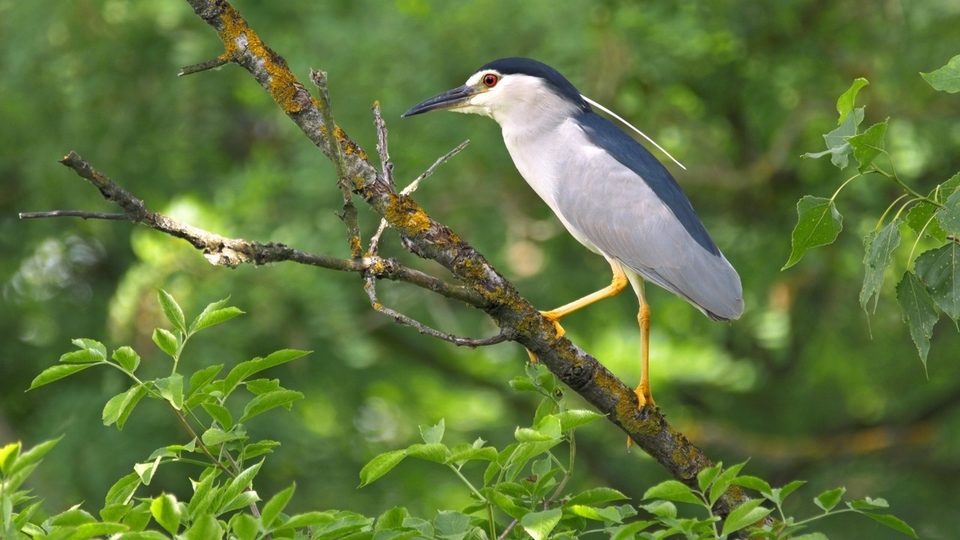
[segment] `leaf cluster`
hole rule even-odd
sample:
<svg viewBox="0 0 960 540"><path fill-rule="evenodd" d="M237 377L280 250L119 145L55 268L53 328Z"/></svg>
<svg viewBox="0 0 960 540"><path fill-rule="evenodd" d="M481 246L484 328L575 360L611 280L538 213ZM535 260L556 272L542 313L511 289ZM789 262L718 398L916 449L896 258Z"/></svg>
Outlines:
<svg viewBox="0 0 960 540"><path fill-rule="evenodd" d="M798 221L792 233L792 250L784 269L796 264L809 249L834 243L843 227L843 218L835 203L841 191L854 180L871 175L878 175L892 182L902 194L890 203L879 219L875 228L863 239L865 274L859 298L862 307L868 314L875 311L886 273L901 242L902 229L907 228L915 238L907 259L908 264L896 287L896 294L902 313L925 369L934 326L943 313L957 324L960 320L960 172L938 184L925 196L908 185L899 177L885 142L889 118L861 130L866 107L856 107L857 94L870 83L864 78L859 78L837 99L838 127L823 136L827 150L803 155L814 159L829 156L833 165L842 170L849 167L851 156L857 164L857 172L841 184L830 198L806 195L797 203ZM956 56L945 66L931 73L920 74L937 90L957 93L960 76L960 56Z"/></svg>

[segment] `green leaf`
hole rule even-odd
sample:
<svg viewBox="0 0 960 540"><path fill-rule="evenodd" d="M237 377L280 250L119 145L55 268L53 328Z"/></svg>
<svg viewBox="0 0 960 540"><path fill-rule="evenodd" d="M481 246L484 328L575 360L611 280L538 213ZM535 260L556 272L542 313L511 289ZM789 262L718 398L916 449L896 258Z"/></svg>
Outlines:
<svg viewBox="0 0 960 540"><path fill-rule="evenodd" d="M913 272L906 272L896 289L903 316L903 320L909 327L911 336L916 346L925 369L933 328L939 317L935 304L923 284Z"/></svg>
<svg viewBox="0 0 960 540"><path fill-rule="evenodd" d="M105 406L102 412L102 420L104 425L109 426L116 422L118 430L122 430L125 423L132 411L140 401L148 392L146 386L138 383L134 385L126 391L111 398Z"/></svg>
<svg viewBox="0 0 960 540"><path fill-rule="evenodd" d="M960 190L956 190L950 195L944 204L946 206L937 213L937 221L944 230L954 235L960 234Z"/></svg>
<svg viewBox="0 0 960 540"><path fill-rule="evenodd" d="M917 276L924 284L931 297L937 306L952 319L956 321L960 316L960 245L956 242L951 242L939 248L922 253L915 261L915 271Z"/></svg>
<svg viewBox="0 0 960 540"><path fill-rule="evenodd" d="M438 443L432 443L430 444L418 444L412 445L405 450L407 456L426 460L442 464L446 462L451 454L445 445Z"/></svg>
<svg viewBox="0 0 960 540"><path fill-rule="evenodd" d="M259 532L259 523L254 517L246 513L236 513L231 518L229 522L230 531L240 540L255 540Z"/></svg>
<svg viewBox="0 0 960 540"><path fill-rule="evenodd" d="M151 482L156 470L159 466L162 458L158 457L152 461L134 464L134 472L139 475L140 480L143 485L149 485Z"/></svg>
<svg viewBox="0 0 960 540"><path fill-rule="evenodd" d="M792 251L789 259L782 269L789 268L798 262L808 249L832 243L842 229L842 217L837 210L832 200L807 195L802 198L797 204L798 222L792 234Z"/></svg>
<svg viewBox="0 0 960 540"><path fill-rule="evenodd" d="M847 140L848 138L857 134L857 128L863 119L864 113L863 106L855 110L842 121L838 127L823 136L827 149L826 151L815 153L807 153L800 157L817 159L826 155L830 155L832 164L842 170L848 166L849 162L849 154L853 153L853 148Z"/></svg>
<svg viewBox="0 0 960 540"><path fill-rule="evenodd" d="M119 523L122 519L133 506L133 503L117 504L106 505L99 513L101 520L105 522L110 522Z"/></svg>
<svg viewBox="0 0 960 540"><path fill-rule="evenodd" d="M722 463L719 463L714 466L702 470L697 474L698 486L701 492L705 492L711 484L720 473L722 469Z"/></svg>
<svg viewBox="0 0 960 540"><path fill-rule="evenodd" d="M155 380L155 386L163 398L169 402L176 410L182 409L183 403L183 375L176 373L166 378Z"/></svg>
<svg viewBox="0 0 960 540"><path fill-rule="evenodd" d="M410 516L407 509L403 507L395 507L384 512L378 517L376 519L374 529L376 531L394 529L398 529L402 527L404 519Z"/></svg>
<svg viewBox="0 0 960 540"><path fill-rule="evenodd" d="M600 418L604 418L604 415L588 410L574 409L561 412L554 415L559 419L561 431L565 432L579 427Z"/></svg>
<svg viewBox="0 0 960 540"><path fill-rule="evenodd" d="M133 472L122 477L109 489L105 499L105 506L117 504L126 504L131 500L134 492L141 484L140 474Z"/></svg>
<svg viewBox="0 0 960 540"><path fill-rule="evenodd" d="M711 486L709 497L709 502L712 505L723 495L732 483L733 479L738 475L740 471L746 464L747 462L736 464L721 472L714 481Z"/></svg>
<svg viewBox="0 0 960 540"><path fill-rule="evenodd" d="M906 535L917 538L917 535L913 528L903 521L891 515L885 514L878 514L867 512L861 512L865 515L882 524Z"/></svg>
<svg viewBox="0 0 960 540"><path fill-rule="evenodd" d="M251 483L258 473L263 462L261 461L243 470L225 486L220 498L221 508L217 513L245 506L252 502L259 500L255 492L249 491L242 497L242 501L237 500L247 489L251 487Z"/></svg>
<svg viewBox="0 0 960 540"><path fill-rule="evenodd" d="M848 502L847 504L851 509L860 510L867 510L883 508L888 508L889 504L885 499L881 498L874 499L866 496L864 499L859 499Z"/></svg>
<svg viewBox="0 0 960 540"><path fill-rule="evenodd" d="M815 500L816 505L828 513L839 503L846 491L844 487L840 487L835 489L826 491L818 495Z"/></svg>
<svg viewBox="0 0 960 540"><path fill-rule="evenodd" d="M724 522L721 535L728 535L751 525L767 516L773 510L761 507L762 499L754 499L745 502L731 511Z"/></svg>
<svg viewBox="0 0 960 540"><path fill-rule="evenodd" d="M184 532L183 537L187 540L216 540L222 538L224 532L217 519L211 514L205 514L201 516Z"/></svg>
<svg viewBox="0 0 960 540"><path fill-rule="evenodd" d="M216 377L223 368L223 364L218 364L216 365L212 365L197 371L191 375L189 383L190 389L188 395L191 395L200 390L212 380Z"/></svg>
<svg viewBox="0 0 960 540"><path fill-rule="evenodd" d="M445 425L444 419L441 419L435 426L429 426L421 425L419 428L423 441L428 444L435 443L440 443L444 435Z"/></svg>
<svg viewBox="0 0 960 540"><path fill-rule="evenodd" d="M297 486L293 483L291 486L273 496L263 507L261 511L261 519L265 528L270 528L273 522L287 506Z"/></svg>
<svg viewBox="0 0 960 540"><path fill-rule="evenodd" d="M767 497L772 494L773 491L770 485L763 479L753 476L746 475L744 476L739 476L732 481L732 484L751 489L758 492Z"/></svg>
<svg viewBox="0 0 960 540"><path fill-rule="evenodd" d="M82 349L80 350L74 351L61 355L58 362L65 363L77 364L90 363L97 363L105 361L105 355L102 355L101 352L95 349Z"/></svg>
<svg viewBox="0 0 960 540"><path fill-rule="evenodd" d="M100 342L96 340L85 338L71 339L71 343L80 349L88 349L92 351L102 360L106 360L106 347Z"/></svg>
<svg viewBox="0 0 960 540"><path fill-rule="evenodd" d="M253 417L276 407L281 406L290 409L293 401L303 399L303 394L299 392L291 390L279 390L255 396L245 407L243 415L239 421L241 423Z"/></svg>
<svg viewBox="0 0 960 540"><path fill-rule="evenodd" d="M850 88L843 93L838 99L836 106L839 115L838 124L842 123L850 114L854 109L857 94L861 89L870 83L864 78L856 78L853 82Z"/></svg>
<svg viewBox="0 0 960 540"><path fill-rule="evenodd" d="M674 519L677 515L677 507L671 502L663 500L657 500L647 504L641 505L640 508L662 519Z"/></svg>
<svg viewBox="0 0 960 540"><path fill-rule="evenodd" d="M401 462L407 455L405 450L397 450L381 454L375 457L370 461L361 469L360 474L361 484L357 487L363 487L371 483L384 475Z"/></svg>
<svg viewBox="0 0 960 540"><path fill-rule="evenodd" d="M478 460L487 461L496 461L498 457L498 453L496 449L492 447L487 447L477 448L471 447L459 449L455 447L448 458L448 462L459 464L468 461Z"/></svg>
<svg viewBox="0 0 960 540"><path fill-rule="evenodd" d="M676 480L667 480L648 489L644 494L643 499L659 499L701 505L705 504L692 491L690 487Z"/></svg>
<svg viewBox="0 0 960 540"><path fill-rule="evenodd" d="M930 73L920 73L923 78L936 90L951 93L955 93L960 92L960 54L951 58L946 65Z"/></svg>
<svg viewBox="0 0 960 540"><path fill-rule="evenodd" d="M172 358L176 358L179 346L179 342L176 336L166 329L156 328L153 333L152 338L155 344L165 353Z"/></svg>
<svg viewBox="0 0 960 540"><path fill-rule="evenodd" d="M273 353L264 358L257 358L237 364L228 374L224 380L224 386L223 390L225 395L229 395L239 383L256 373L286 363L310 353L310 351L304 351L285 349Z"/></svg>
<svg viewBox="0 0 960 540"><path fill-rule="evenodd" d="M470 516L456 511L439 511L434 521L437 537L447 539L463 538L473 528L470 524Z"/></svg>
<svg viewBox="0 0 960 540"><path fill-rule="evenodd" d="M170 534L175 535L179 527L181 520L181 512L173 495L169 494L165 494L157 497L151 502L150 508L151 514L156 522Z"/></svg>
<svg viewBox="0 0 960 540"><path fill-rule="evenodd" d="M622 518L616 508L609 507L605 508L599 508L591 506L581 505L574 505L566 504L563 509L574 515L597 521L616 523L622 523Z"/></svg>
<svg viewBox="0 0 960 540"><path fill-rule="evenodd" d="M16 474L32 464L36 463L58 443L62 438L62 436L55 439L47 440L36 445L24 452L20 452L21 449L18 442L17 450L18 456L14 457L8 469L11 476Z"/></svg>
<svg viewBox="0 0 960 540"><path fill-rule="evenodd" d="M232 417L228 409L217 403L211 402L206 402L201 405L207 413L224 429L230 429L233 425Z"/></svg>
<svg viewBox="0 0 960 540"><path fill-rule="evenodd" d="M218 428L209 428L201 435L201 441L208 446L213 446L225 443L231 441L245 438L245 434L240 433L235 429L228 431Z"/></svg>
<svg viewBox="0 0 960 540"><path fill-rule="evenodd" d="M616 489L602 487L584 491L570 498L567 504L592 505L615 501L628 499L628 497Z"/></svg>
<svg viewBox="0 0 960 540"><path fill-rule="evenodd" d="M218 302L208 305L204 310L191 324L190 329L191 334L220 323L225 322L237 316L246 313L235 307L222 307L228 299L225 299Z"/></svg>
<svg viewBox="0 0 960 540"><path fill-rule="evenodd" d="M860 163L858 170L864 173L880 153L885 153L884 146L884 140L888 119L872 126L862 133L848 138L848 142L853 146L855 159Z"/></svg>
<svg viewBox="0 0 960 540"><path fill-rule="evenodd" d="M329 511L325 512L315 511L294 515L284 525L285 528L293 528L310 527L332 522L334 518Z"/></svg>
<svg viewBox="0 0 960 540"><path fill-rule="evenodd" d="M562 514L562 510L558 508L539 512L532 512L525 515L520 519L520 523L524 530L535 540L543 540L548 537L550 533L560 521Z"/></svg>
<svg viewBox="0 0 960 540"><path fill-rule="evenodd" d="M243 457L245 460L254 457L270 453L272 453L272 449L281 446L281 443L273 440L262 440L255 443L245 445L243 451Z"/></svg>
<svg viewBox="0 0 960 540"><path fill-rule="evenodd" d="M187 334L184 315L183 311L171 295L162 289L158 289L158 300L167 319L175 329L183 334Z"/></svg>
<svg viewBox="0 0 960 540"><path fill-rule="evenodd" d="M37 377L33 379L28 391L74 374L78 372L86 369L94 365L89 364L69 364L53 366L42 371Z"/></svg>
<svg viewBox="0 0 960 540"><path fill-rule="evenodd" d="M874 230L864 238L865 255L863 260L865 268L865 274L863 286L860 293L860 302L863 309L868 313L875 312L876 307L885 272L891 261L893 251L898 247L900 242L899 219L894 219L878 232ZM867 308L872 298L874 299L873 310Z"/></svg>
<svg viewBox="0 0 960 540"><path fill-rule="evenodd" d="M69 536L70 540L84 540L94 538L102 538L129 530L128 526L118 523L88 523L77 527L75 531Z"/></svg>
<svg viewBox="0 0 960 540"><path fill-rule="evenodd" d="M943 243L946 239L946 234L940 226L935 217L939 210L937 206L923 201L919 201L911 207L906 216L905 221L912 230L919 235L926 235Z"/></svg>
<svg viewBox="0 0 960 540"><path fill-rule="evenodd" d="M124 369L131 373L135 372L140 363L140 357L130 346L124 346L115 350L112 355L111 358L119 364Z"/></svg>
<svg viewBox="0 0 960 540"><path fill-rule="evenodd" d="M0 473L5 476L10 475L13 467L19 455L21 445L20 441L15 443L10 443L0 448Z"/></svg>
<svg viewBox="0 0 960 540"><path fill-rule="evenodd" d="M65 527L78 526L89 523L95 523L97 520L89 513L83 510L76 508L72 508L72 509L65 511L50 518L50 523L56 526Z"/></svg>

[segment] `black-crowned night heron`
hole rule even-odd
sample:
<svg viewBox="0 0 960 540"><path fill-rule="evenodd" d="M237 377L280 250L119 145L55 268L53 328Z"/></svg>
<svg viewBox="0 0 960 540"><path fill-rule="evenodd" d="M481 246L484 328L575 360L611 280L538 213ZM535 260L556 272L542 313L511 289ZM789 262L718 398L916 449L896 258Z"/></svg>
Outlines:
<svg viewBox="0 0 960 540"><path fill-rule="evenodd" d="M484 65L462 85L418 104L402 115L409 116L435 110L445 110L489 116L501 125L504 142L519 172L577 240L592 251L605 257L614 272L610 286L543 314L554 322L560 335L564 332L557 321L563 316L602 299L617 295L630 282L641 303L638 318L641 331L641 379L636 391L640 406L653 403L649 382L649 340L650 310L644 296L643 281L650 281L687 300L714 321L737 319L743 312L742 288L739 276L710 237L684 193L667 170L649 151L612 123L594 112L590 104L568 80L554 69L538 61L522 58L506 58Z"/></svg>

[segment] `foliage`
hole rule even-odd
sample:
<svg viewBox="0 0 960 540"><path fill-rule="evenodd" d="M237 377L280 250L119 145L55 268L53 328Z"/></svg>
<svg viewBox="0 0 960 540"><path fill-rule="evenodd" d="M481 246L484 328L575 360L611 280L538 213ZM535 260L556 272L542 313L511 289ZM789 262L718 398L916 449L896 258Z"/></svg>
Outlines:
<svg viewBox="0 0 960 540"><path fill-rule="evenodd" d="M361 487L378 480L408 457L444 465L460 479L475 499L466 508L440 510L432 520L411 516L406 508L392 508L375 519L343 510L313 511L291 515L284 513L296 490L292 484L264 502L253 485L265 459L281 443L270 440L252 441L243 422L277 407L289 408L303 395L281 387L279 380L250 377L306 355L304 351L284 350L233 365L221 379L224 363L194 370L185 386L180 360L187 340L200 331L243 313L223 300L210 304L189 325L176 299L161 288L158 300L173 331L157 327L153 334L156 345L173 360L170 376L142 381L137 375L141 357L128 346L119 347L108 357L104 344L91 339L75 339L78 350L61 355L59 364L46 369L33 380L31 390L100 364L122 371L134 385L109 400L103 410L103 423L122 429L144 396L164 403L192 436L187 443L162 446L111 486L97 517L77 505L37 523L33 519L41 503L19 488L60 439L48 440L23 453L19 442L0 447L0 530L5 538L69 538L79 540L101 536L123 539L308 538L443 538L447 539L488 538L574 538L589 533L601 533L613 539L663 538L679 533L688 538L723 538L761 522L774 509L761 507L762 499L753 499L733 510L724 522L711 510L721 495L734 485L754 489L775 506L782 522L763 525L753 536L776 539L789 537L812 521L832 513L859 512L915 538L912 528L893 516L871 512L888 506L882 499L851 501L844 510L834 511L845 490L841 488L820 494L815 501L825 514L798 522L783 514L782 501L803 483L799 481L775 490L760 478L738 475L744 463L724 470L720 464L698 474L696 490L672 479L648 489L640 508L652 517L638 520L638 509L630 504L608 505L628 497L609 487L596 487L570 495L564 490L573 473L576 452L575 429L601 417L595 412L566 408L556 377L538 365L528 366L527 375L511 382L516 390L538 392L542 397L531 428L516 428L516 442L498 451L482 440L450 447L443 443L445 422L419 428L423 442L377 456L360 471ZM184 463L199 468L189 500L180 501L171 493L136 496L141 487L148 488L160 465ZM706 510L707 519L679 518L673 501L694 504ZM486 463L481 482L468 480L463 468L476 463ZM569 453L565 464L552 450L566 442Z"/></svg>
<svg viewBox="0 0 960 540"><path fill-rule="evenodd" d="M863 239L865 274L859 302L868 314L875 311L886 272L901 241L901 226L907 226L916 238L907 257L914 269L905 272L895 288L902 313L925 369L934 325L942 312L956 323L960 320L960 189L960 172L939 184L926 196L914 190L899 177L885 142L889 118L862 130L860 126L865 114L865 107L856 107L857 94L869 81L859 77L837 100L838 127L823 136L828 150L803 155L809 158L830 157L833 164L842 170L848 167L851 155L858 165L856 173L841 184L829 199L806 195L797 203L798 222L792 234L792 251L784 269L796 264L808 249L833 243L842 229L842 217L834 203L840 192L854 180L875 174L893 182L902 193L884 211L873 230ZM953 93L960 90L960 54L945 66L931 73L922 73L923 77L935 89ZM887 164L878 163L879 157L884 157Z"/></svg>

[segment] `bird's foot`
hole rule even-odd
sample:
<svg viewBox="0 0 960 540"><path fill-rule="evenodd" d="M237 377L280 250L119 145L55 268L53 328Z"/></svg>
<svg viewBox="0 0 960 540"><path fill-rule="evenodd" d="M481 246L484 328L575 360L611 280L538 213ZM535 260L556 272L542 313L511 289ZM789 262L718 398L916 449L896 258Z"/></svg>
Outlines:
<svg viewBox="0 0 960 540"><path fill-rule="evenodd" d="M647 381L642 381L638 387L634 391L638 401L638 409L643 410L646 406L657 407L654 401ZM629 437L627 439L627 450L629 453L633 444L633 440Z"/></svg>
<svg viewBox="0 0 960 540"><path fill-rule="evenodd" d="M541 315L545 318L549 320L553 323L556 334L556 339L558 340L566 335L565 329L561 325L559 321L562 315L558 314L554 311L540 311Z"/></svg>

